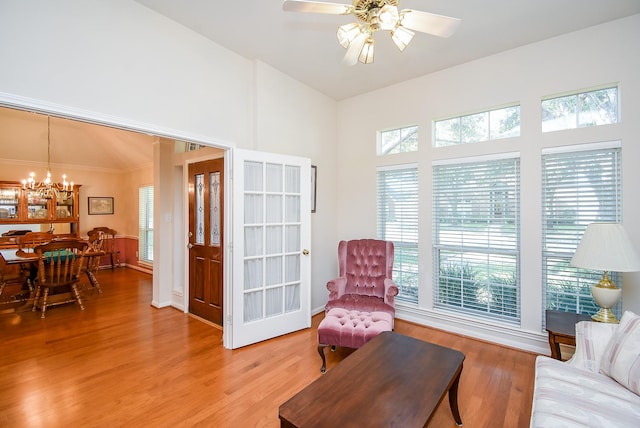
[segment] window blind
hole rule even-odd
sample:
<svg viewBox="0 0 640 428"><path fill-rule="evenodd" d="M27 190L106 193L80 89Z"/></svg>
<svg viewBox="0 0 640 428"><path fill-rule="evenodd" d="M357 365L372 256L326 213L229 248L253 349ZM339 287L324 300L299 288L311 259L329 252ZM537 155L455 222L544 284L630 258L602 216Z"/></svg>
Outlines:
<svg viewBox="0 0 640 428"><path fill-rule="evenodd" d="M153 190L153 186L143 186L139 188L139 238L138 243L139 249L139 253L138 257L140 261L149 262L153 262L153 207L154 203Z"/></svg>
<svg viewBox="0 0 640 428"><path fill-rule="evenodd" d="M379 239L387 240L394 242L394 253L393 278L400 290L398 299L414 303L418 303L418 173L416 165L406 165L401 167L385 168L378 168L377 173L377 234Z"/></svg>
<svg viewBox="0 0 640 428"><path fill-rule="evenodd" d="M600 279L602 272L579 269L568 266L588 224L594 222L621 222L622 203L621 198L621 150L618 142L605 147L601 144L592 149L585 145L562 152L545 152L542 156L542 221L542 239L543 297L545 301L543 308L578 313L594 314L599 309L591 297L590 287ZM617 284L621 283L620 275L612 272L612 280ZM613 310L620 317L620 303Z"/></svg>
<svg viewBox="0 0 640 428"><path fill-rule="evenodd" d="M519 157L497 159L483 159L475 162L451 163L433 165L433 211L434 301L436 307L518 324L520 317L520 257L520 164Z"/></svg>

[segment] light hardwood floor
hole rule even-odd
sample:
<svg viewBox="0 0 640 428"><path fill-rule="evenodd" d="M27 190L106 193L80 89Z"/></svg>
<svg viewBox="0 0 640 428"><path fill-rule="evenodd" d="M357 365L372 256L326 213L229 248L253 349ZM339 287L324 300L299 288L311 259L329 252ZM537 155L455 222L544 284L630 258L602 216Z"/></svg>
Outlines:
<svg viewBox="0 0 640 428"><path fill-rule="evenodd" d="M151 306L151 276L125 268L97 272L104 293L100 295L85 287L85 312L75 304L51 308L44 320L32 312L0 313L0 427L113 427L117 426L148 427L202 426L207 427L278 427L278 406L320 376L321 359L318 354L316 329L322 315L314 316L312 328L233 351L222 348L222 331L172 308L156 309ZM396 332L459 350L466 355L459 391L459 407L465 427L528 427L532 398L535 355L396 320ZM455 427L446 398L438 408L429 427ZM349 354L346 349L328 353L328 371ZM368 395L376 391L360 391L355 384L352 390L336 393Z"/></svg>

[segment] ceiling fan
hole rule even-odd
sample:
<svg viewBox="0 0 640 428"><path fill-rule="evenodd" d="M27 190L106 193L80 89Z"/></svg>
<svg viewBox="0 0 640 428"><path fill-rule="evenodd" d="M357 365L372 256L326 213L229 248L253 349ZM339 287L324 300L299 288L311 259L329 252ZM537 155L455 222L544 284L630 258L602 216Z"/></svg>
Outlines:
<svg viewBox="0 0 640 428"><path fill-rule="evenodd" d="M384 30L389 32L394 43L400 51L404 50L413 37L416 31L442 37L448 37L454 33L460 23L460 19L411 9L398 10L398 0L353 0L352 5L306 0L285 0L283 4L283 11L345 15L354 14L359 21L340 26L337 31L338 42L347 49L343 62L348 65L354 65L359 61L366 64L374 62L374 49L375 41L373 35L376 31Z"/></svg>

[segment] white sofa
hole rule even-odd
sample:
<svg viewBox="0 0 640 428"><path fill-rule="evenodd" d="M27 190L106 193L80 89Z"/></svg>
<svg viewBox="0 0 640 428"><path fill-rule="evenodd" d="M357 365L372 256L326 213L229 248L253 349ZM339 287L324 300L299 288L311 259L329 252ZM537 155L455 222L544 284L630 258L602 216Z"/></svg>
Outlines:
<svg viewBox="0 0 640 428"><path fill-rule="evenodd" d="M535 383L530 427L608 427L640 427L640 317L631 312L625 312L619 324L606 324L586 321L576 324L576 352L570 361L563 362L540 355L536 360Z"/></svg>

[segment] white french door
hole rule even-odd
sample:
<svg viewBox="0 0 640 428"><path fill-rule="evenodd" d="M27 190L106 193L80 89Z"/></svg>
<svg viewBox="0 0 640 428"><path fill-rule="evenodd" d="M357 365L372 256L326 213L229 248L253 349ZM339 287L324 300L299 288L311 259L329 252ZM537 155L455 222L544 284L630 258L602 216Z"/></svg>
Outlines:
<svg viewBox="0 0 640 428"><path fill-rule="evenodd" d="M233 194L233 268L232 291L232 339L231 348L236 348L309 327L311 323L310 304L310 160L305 158L236 149L234 153Z"/></svg>

